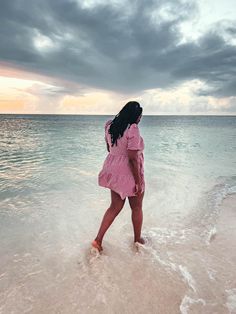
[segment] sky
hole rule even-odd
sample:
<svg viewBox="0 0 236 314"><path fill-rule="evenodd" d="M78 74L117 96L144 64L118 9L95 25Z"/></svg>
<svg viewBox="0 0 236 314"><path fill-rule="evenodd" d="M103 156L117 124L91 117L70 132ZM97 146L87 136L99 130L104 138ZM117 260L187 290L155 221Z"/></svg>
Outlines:
<svg viewBox="0 0 236 314"><path fill-rule="evenodd" d="M138 101L143 108L143 115L175 114L198 115L208 114L221 115L236 115L236 19L235 0L184 1L180 0L111 0L107 1L97 0L30 0L1 0L0 21L0 113L41 114L101 114L116 115L129 100Z"/></svg>

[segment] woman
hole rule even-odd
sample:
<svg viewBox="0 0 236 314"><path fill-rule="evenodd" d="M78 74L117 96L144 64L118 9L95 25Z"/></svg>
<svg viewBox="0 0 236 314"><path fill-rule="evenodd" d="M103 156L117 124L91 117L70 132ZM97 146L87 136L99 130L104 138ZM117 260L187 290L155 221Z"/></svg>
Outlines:
<svg viewBox="0 0 236 314"><path fill-rule="evenodd" d="M145 243L144 239L141 236L141 230L143 218L142 207L142 203L145 189L144 172L144 155L143 157L144 143L143 139L140 135L138 124L142 116L142 108L138 102L134 101L130 101L120 111L113 120L108 120L105 124L105 138L108 154L103 164L102 170L98 174L98 182L100 186L111 189L111 203L104 216L100 228L96 237L91 245L100 251L99 252L103 250L102 245L103 236L123 207L127 196L132 212L132 220L134 232L134 242Z"/></svg>

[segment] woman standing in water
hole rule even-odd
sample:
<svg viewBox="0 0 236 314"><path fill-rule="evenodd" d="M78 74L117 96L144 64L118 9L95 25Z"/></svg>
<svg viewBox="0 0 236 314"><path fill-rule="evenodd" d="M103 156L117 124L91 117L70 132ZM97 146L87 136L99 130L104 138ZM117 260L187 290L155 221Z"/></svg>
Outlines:
<svg viewBox="0 0 236 314"><path fill-rule="evenodd" d="M142 116L142 108L138 102L134 101L130 101L123 107L113 120L108 120L105 124L105 138L108 154L103 164L102 170L99 172L98 179L99 186L109 188L111 192L111 203L103 217L100 228L96 237L92 242L92 246L99 250L99 252L103 250L102 245L102 241L105 233L112 223L115 218L121 211L127 196L132 212L132 220L134 232L134 241L142 244L146 243L141 236L142 220L143 222L142 203L145 189L144 172L144 158L143 154L144 146L144 142L139 131L138 124Z"/></svg>

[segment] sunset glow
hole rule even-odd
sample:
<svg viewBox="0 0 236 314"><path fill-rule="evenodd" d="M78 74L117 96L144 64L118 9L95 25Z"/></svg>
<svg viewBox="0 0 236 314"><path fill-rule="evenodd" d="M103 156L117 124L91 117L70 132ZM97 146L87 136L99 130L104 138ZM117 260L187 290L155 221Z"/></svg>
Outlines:
<svg viewBox="0 0 236 314"><path fill-rule="evenodd" d="M0 58L0 113L27 113L88 114L115 114L130 99L141 101L145 114L221 114L232 115L236 114L235 64L236 46L234 37L236 16L233 1L228 0L222 5L218 2L211 0L206 3L200 0L186 4L180 0L164 4L154 1L150 7L138 2L133 4L123 0L118 2L94 1L73 1L57 6L53 1L47 6L38 7L37 3L32 2L25 10L25 17L35 15L34 27L27 22L27 18L22 19L21 13L14 9L14 2L8 2L2 28L0 32L0 44L2 52ZM142 27L134 21L141 20ZM115 23L110 16L115 16Z"/></svg>

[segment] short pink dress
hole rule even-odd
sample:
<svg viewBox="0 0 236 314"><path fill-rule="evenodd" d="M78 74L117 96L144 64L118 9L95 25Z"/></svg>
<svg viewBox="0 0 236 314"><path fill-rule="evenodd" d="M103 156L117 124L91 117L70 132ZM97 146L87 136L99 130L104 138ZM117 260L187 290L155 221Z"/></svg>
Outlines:
<svg viewBox="0 0 236 314"><path fill-rule="evenodd" d="M98 184L103 187L108 188L118 193L123 200L128 196L135 196L135 182L133 174L131 170L128 155L128 150L138 150L138 162L140 173L142 191L146 190L145 189L144 170L144 157L143 153L144 147L144 143L143 139L140 134L139 130L138 125L134 123L127 127L123 134L121 138L117 139L117 145L111 146L111 136L108 132L109 127L112 120L108 120L105 124L105 140L109 145L109 152L103 164L102 170L99 172L98 179Z"/></svg>

